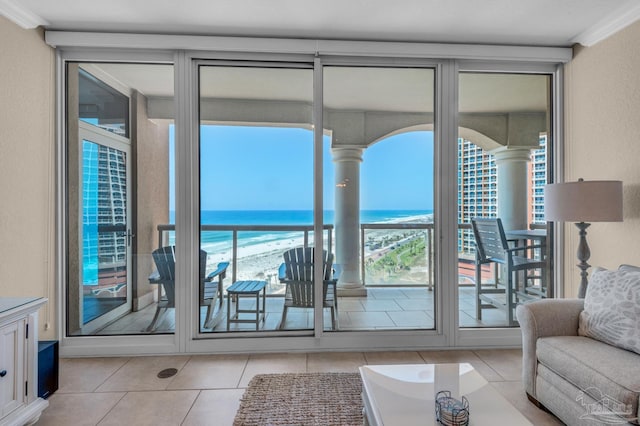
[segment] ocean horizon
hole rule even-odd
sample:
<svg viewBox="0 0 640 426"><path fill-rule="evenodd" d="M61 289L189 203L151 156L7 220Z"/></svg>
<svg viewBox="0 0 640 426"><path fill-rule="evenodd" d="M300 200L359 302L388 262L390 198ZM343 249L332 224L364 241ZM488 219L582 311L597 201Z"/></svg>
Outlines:
<svg viewBox="0 0 640 426"><path fill-rule="evenodd" d="M255 225L276 226L289 225L293 226L308 225L313 225L313 210L201 210L201 223L208 225ZM360 223L392 223L401 220L405 221L413 218L420 219L433 214L433 210L360 210ZM238 246L241 247L302 237L302 232L298 231L285 232L270 231L243 231L238 233ZM223 251L228 250L232 244L232 231L202 231L201 236L201 247L208 252ZM326 209L323 216L325 225L334 223L335 211ZM170 211L170 222L175 224L175 211ZM169 239L173 243L173 234ZM314 232L310 232L311 239Z"/></svg>

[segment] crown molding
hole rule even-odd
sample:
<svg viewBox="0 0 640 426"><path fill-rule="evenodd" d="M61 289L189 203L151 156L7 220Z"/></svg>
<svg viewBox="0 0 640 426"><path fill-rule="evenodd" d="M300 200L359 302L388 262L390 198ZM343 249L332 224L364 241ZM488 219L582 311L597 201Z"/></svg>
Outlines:
<svg viewBox="0 0 640 426"><path fill-rule="evenodd" d="M48 22L36 14L11 0L0 0L0 15L4 16L18 25L25 29L32 29L42 25L48 25Z"/></svg>
<svg viewBox="0 0 640 426"><path fill-rule="evenodd" d="M636 0L629 0L622 6L614 10L592 26L583 31L571 39L571 43L578 43L584 46L589 47L605 39L640 19L640 3ZM48 26L49 22L31 10L22 5L19 0L0 0L0 15L4 16L18 25L25 29L31 29L41 26Z"/></svg>
<svg viewBox="0 0 640 426"><path fill-rule="evenodd" d="M640 19L640 3L634 0L628 2L605 17L601 20L572 39L572 43L578 43L584 46L589 47L605 39Z"/></svg>

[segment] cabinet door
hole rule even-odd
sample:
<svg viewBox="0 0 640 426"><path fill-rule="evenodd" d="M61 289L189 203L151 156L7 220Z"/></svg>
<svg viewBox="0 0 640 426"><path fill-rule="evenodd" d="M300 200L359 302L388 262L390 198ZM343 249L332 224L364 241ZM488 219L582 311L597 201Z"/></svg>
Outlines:
<svg viewBox="0 0 640 426"><path fill-rule="evenodd" d="M0 376L0 416L1 418L23 405L25 401L25 389L24 368L25 346L26 342L24 333L25 325L24 319L19 321L9 324L0 328Z"/></svg>

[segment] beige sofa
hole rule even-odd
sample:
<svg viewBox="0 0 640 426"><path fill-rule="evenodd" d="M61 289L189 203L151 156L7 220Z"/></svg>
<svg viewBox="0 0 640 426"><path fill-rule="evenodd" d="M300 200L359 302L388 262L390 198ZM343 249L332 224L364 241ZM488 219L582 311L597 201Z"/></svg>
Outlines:
<svg viewBox="0 0 640 426"><path fill-rule="evenodd" d="M523 384L529 399L547 409L568 425L637 424L640 395L640 354L582 335L581 314L585 308L585 299L544 299L518 306L516 313L523 335ZM640 293L634 290L635 313L640 313ZM635 326L640 329L640 322ZM633 317L632 321L636 322L637 318Z"/></svg>

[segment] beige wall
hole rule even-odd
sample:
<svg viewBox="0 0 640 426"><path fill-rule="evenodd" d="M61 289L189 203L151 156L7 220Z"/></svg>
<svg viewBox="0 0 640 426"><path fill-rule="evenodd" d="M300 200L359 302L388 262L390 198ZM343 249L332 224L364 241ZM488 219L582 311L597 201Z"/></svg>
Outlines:
<svg viewBox="0 0 640 426"><path fill-rule="evenodd" d="M148 279L149 274L154 271L154 263L150 252L159 247L157 225L169 223L169 131L168 122L162 120L155 122L149 119L147 113L147 98L138 92L134 92L132 99L133 110L132 119L132 133L134 137L134 149L133 160L135 164L135 184L133 185L136 221L135 230L135 263L137 270L136 296L133 301L135 310L141 309L154 301L152 293L158 286L149 284Z"/></svg>
<svg viewBox="0 0 640 426"><path fill-rule="evenodd" d="M622 180L624 189L624 221L620 223L594 223L588 230L588 240L591 250L590 265L615 268L622 263L640 264L640 21L590 48L577 47L574 51L574 59L566 66L565 93L565 179L572 182L581 177L585 179ZM565 296L576 296L579 283L576 255L578 235L574 225L567 225L565 260Z"/></svg>
<svg viewBox="0 0 640 426"><path fill-rule="evenodd" d="M0 15L0 296L44 296L50 300L40 311L40 338L49 339L54 337L55 322L54 237L54 215L55 209L54 186L54 126L55 114L54 103L55 89L54 80L55 60L54 51L44 43L42 30L24 30ZM49 324L50 328L44 331L45 324Z"/></svg>

